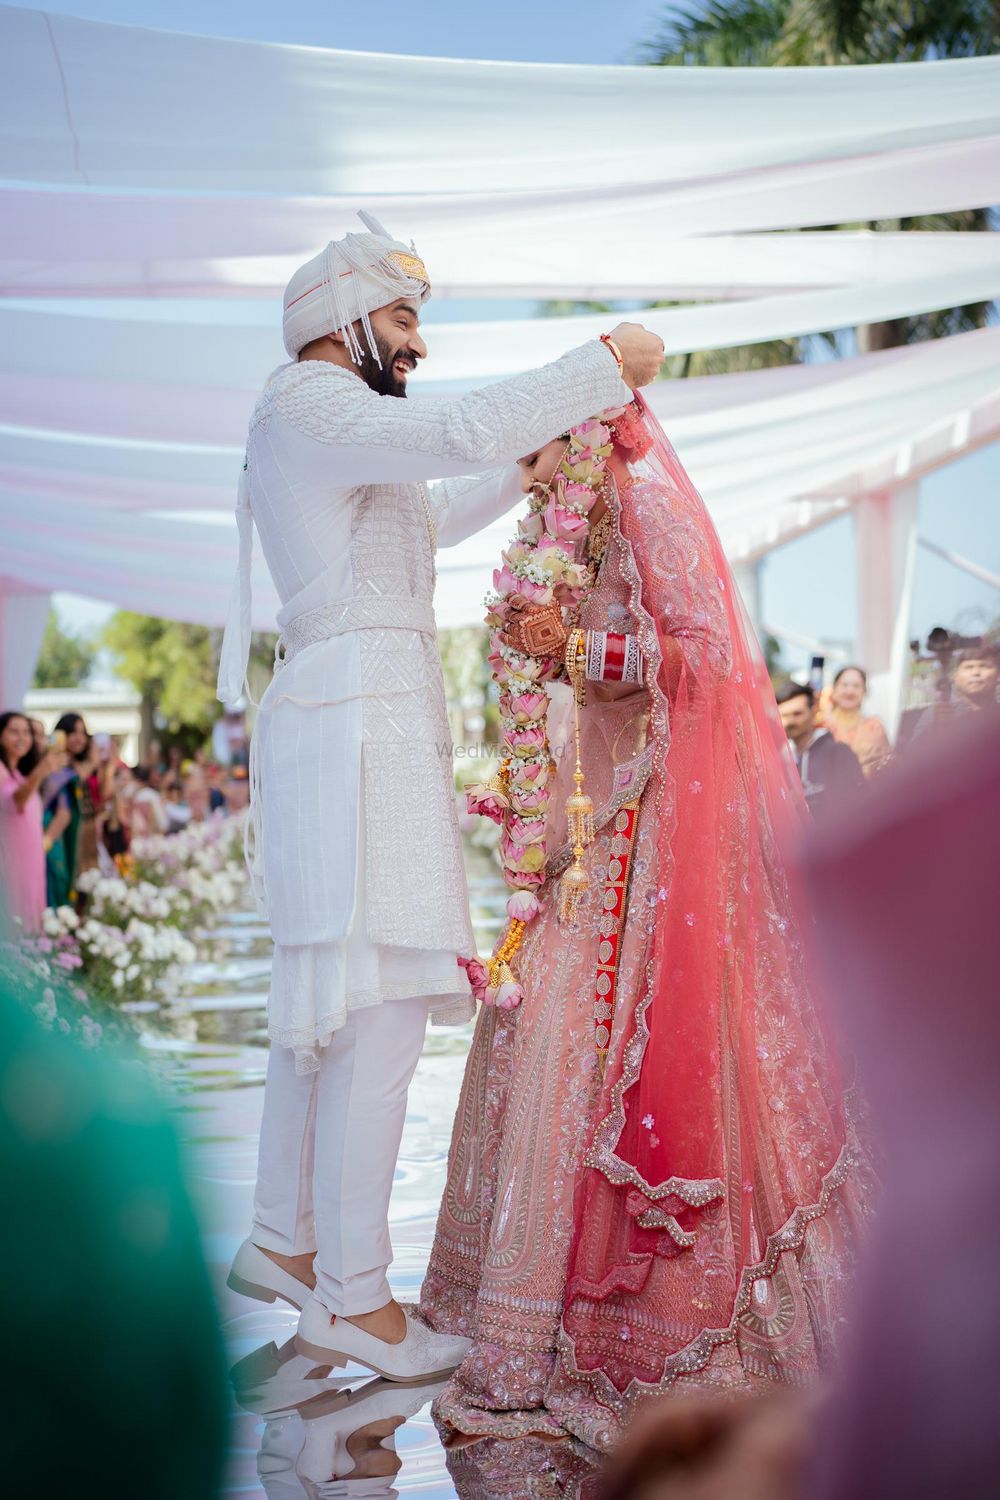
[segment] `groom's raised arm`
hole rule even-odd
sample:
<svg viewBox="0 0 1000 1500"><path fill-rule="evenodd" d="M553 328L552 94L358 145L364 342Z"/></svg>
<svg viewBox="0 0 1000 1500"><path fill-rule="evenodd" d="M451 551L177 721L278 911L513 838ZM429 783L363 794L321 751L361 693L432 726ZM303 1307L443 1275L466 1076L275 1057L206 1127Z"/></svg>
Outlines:
<svg viewBox="0 0 1000 1500"><path fill-rule="evenodd" d="M632 393L621 378L614 354L596 339L572 350L553 363L453 399L406 400L377 394L356 374L339 366L317 362L308 379L289 382L275 397L274 412L303 434L329 446L330 479L339 486L417 481L463 475L514 461L597 412L627 403Z"/></svg>
<svg viewBox="0 0 1000 1500"><path fill-rule="evenodd" d="M512 463L481 475L436 481L427 485L435 526L437 547L447 547L455 545L474 535L500 517L525 498L521 488L521 471Z"/></svg>

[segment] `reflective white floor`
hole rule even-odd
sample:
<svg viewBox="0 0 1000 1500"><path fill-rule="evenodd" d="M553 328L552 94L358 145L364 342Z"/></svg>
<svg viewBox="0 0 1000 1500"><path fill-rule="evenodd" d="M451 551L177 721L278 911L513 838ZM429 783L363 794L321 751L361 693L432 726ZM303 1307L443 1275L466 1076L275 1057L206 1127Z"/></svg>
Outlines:
<svg viewBox="0 0 1000 1500"><path fill-rule="evenodd" d="M267 932L250 912L237 912L219 933L229 952L198 970L195 996L172 1014L152 1041L181 1095L182 1128L189 1144L189 1166L233 1370L234 1393L230 1459L224 1494L269 1496L284 1499L418 1495L437 1500L456 1496L524 1500L537 1496L586 1496L591 1488L592 1464L565 1445L538 1442L481 1444L446 1457L428 1410L438 1387L411 1390L372 1379L368 1371L350 1366L328 1379L293 1352L296 1313L284 1303L258 1304L228 1290L224 1281L231 1260L249 1225L266 1055L264 1011L269 965ZM411 1091L390 1216L395 1258L390 1276L396 1297L411 1301L418 1293L433 1234L453 1116L471 1030L430 1030ZM503 890L486 861L469 871L480 952L490 947L501 919Z"/></svg>

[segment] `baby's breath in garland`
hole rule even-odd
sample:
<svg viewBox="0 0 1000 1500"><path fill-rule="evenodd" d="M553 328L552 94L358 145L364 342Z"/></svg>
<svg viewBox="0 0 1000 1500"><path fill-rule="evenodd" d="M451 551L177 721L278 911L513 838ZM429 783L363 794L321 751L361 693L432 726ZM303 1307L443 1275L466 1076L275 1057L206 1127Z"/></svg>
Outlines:
<svg viewBox="0 0 1000 1500"><path fill-rule="evenodd" d="M546 818L555 770L546 726L549 698L545 685L561 670L562 658L527 656L511 648L502 638L514 596L536 605L558 603L566 617L575 613L594 585L593 571L584 558L590 530L589 516L605 483L613 441L609 423L621 413L607 412L572 429L557 472L549 484L533 488L527 510L493 577L494 591L486 598L486 621L491 631L489 660L499 689L501 766L489 783L472 783L466 787L468 811L492 818L500 825L500 855L506 882L512 891L506 906L511 925L488 966L475 960L466 967L477 996L508 1009L519 1004L522 996L505 963L513 934L518 938L540 908L536 892L546 878Z"/></svg>

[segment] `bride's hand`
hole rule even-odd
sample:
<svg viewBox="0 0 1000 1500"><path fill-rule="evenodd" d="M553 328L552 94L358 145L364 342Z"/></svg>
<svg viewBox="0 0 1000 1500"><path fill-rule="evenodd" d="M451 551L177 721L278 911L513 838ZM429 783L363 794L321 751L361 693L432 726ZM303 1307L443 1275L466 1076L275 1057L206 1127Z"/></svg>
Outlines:
<svg viewBox="0 0 1000 1500"><path fill-rule="evenodd" d="M564 652L568 635L557 606L526 603L521 603L517 595L512 600L505 629L501 630L501 638L508 647L527 656L551 656L559 658ZM539 632L539 626L544 622L545 629Z"/></svg>
<svg viewBox="0 0 1000 1500"><path fill-rule="evenodd" d="M610 337L620 351L623 363L622 378L631 389L635 390L652 382L657 376L665 355L665 347L662 339L639 324L630 322L622 322L611 332Z"/></svg>

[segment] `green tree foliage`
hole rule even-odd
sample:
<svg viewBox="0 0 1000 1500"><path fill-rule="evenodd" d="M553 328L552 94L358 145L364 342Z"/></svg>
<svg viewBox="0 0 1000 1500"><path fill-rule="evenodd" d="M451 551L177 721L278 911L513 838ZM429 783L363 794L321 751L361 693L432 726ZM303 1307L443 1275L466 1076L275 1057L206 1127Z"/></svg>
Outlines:
<svg viewBox="0 0 1000 1500"><path fill-rule="evenodd" d="M660 34L647 49L647 61L666 66L810 66L906 62L992 54L1000 41L1000 8L995 0L711 0L707 3L668 8Z"/></svg>
<svg viewBox="0 0 1000 1500"><path fill-rule="evenodd" d="M486 724L475 736L476 742L496 742L499 715L495 694L492 690L492 675L488 660L489 648L489 633L484 625L442 629L438 638L447 701L451 712L475 705L473 712L481 712ZM463 774L469 779L467 766Z"/></svg>
<svg viewBox="0 0 1000 1500"><path fill-rule="evenodd" d="M215 694L216 656L215 632L203 626L174 622L118 610L106 626L103 639L112 656L117 673L141 694L145 705L158 711L172 734L184 727L198 730L200 739L208 733L220 710Z"/></svg>
<svg viewBox="0 0 1000 1500"><path fill-rule="evenodd" d="M667 9L659 36L645 50L645 61L658 66L807 66L905 62L992 54L1000 49L1000 0L712 0ZM937 338L984 326L991 316L988 304L974 304L822 335L841 354L870 351ZM802 360L804 341L789 339L743 347L672 356L667 369L672 376L737 372ZM991 229L990 213L984 208L962 212L826 227L883 231L977 231Z"/></svg>
<svg viewBox="0 0 1000 1500"><path fill-rule="evenodd" d="M203 741L222 710L216 696L216 680L222 631L118 610L108 623L103 639L112 656L117 672L141 694L147 717L154 710L166 723L165 739L175 739L191 750ZM273 661L274 636L254 636L250 668L255 681L266 680Z"/></svg>
<svg viewBox="0 0 1000 1500"><path fill-rule="evenodd" d="M35 688L44 689L82 686L90 672L97 649L90 640L67 631L61 625L55 610L50 610L46 625L33 685Z"/></svg>

